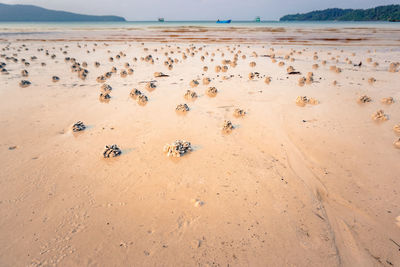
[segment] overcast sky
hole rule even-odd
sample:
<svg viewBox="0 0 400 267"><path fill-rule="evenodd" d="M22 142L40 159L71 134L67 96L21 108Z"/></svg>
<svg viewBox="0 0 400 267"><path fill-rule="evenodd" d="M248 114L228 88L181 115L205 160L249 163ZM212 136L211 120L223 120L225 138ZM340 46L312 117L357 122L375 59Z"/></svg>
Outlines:
<svg viewBox="0 0 400 267"><path fill-rule="evenodd" d="M380 5L395 4L400 4L400 0L0 0L1 3L14 4L32 4L51 9L61 10L85 14L100 15L117 15L125 17L128 20L154 20L159 17L163 17L167 20L208 20L223 19L246 20L252 19L256 16L260 16L264 20L276 20L280 17L286 14L299 13L315 10L335 7L346 8L368 8Z"/></svg>

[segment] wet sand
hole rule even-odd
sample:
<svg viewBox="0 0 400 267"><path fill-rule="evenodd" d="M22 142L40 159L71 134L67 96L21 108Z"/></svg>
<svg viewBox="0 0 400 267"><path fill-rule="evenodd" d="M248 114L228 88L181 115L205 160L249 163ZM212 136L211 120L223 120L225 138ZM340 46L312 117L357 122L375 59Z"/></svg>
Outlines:
<svg viewBox="0 0 400 267"><path fill-rule="evenodd" d="M117 41L118 37L110 42L61 40L49 35L44 42L40 40L20 41L11 38L1 44L2 61L9 74L0 75L0 125L1 129L0 158L2 169L0 177L0 266L326 266L400 266L400 180L399 149L393 144L400 136L393 129L400 121L399 71L389 72L389 63L400 62L400 52L391 38L377 41L378 48L367 43L357 46L336 39L324 44L309 40L310 45L289 45L278 40L262 44L236 40L216 42L201 40L168 39L166 44L153 39L149 43ZM188 140L193 148L180 158L168 157L162 149L176 140ZM104 82L112 87L109 102L98 101L102 84L95 80L111 70L113 66L118 70ZM71 68L72 63L63 61L65 57L75 58L80 63L87 62L88 76L83 81ZM104 146L116 143L123 154L114 158L103 158ZM239 50L236 67L226 64L227 72L215 72L215 66L224 66L222 59L232 60ZM135 88L149 98L143 106L129 94ZM387 121L375 121L370 116L381 109L388 115ZM301 95L318 102L299 106L295 100ZM74 133L71 126L80 120L87 128ZM233 129L226 134L222 129L224 121L232 121ZM182 114L175 111L178 104L187 104L190 109ZM189 89L197 93L197 98L187 99L183 96ZM120 72L127 69L126 62L134 73L121 77ZM212 98L206 93L211 86L219 91ZM359 103L358 99L365 94L372 102ZM380 99L393 97L394 103L385 105ZM233 115L238 107L247 113L240 117ZM301 74L289 75L286 70L290 66ZM298 82L313 71L312 81ZM21 79L32 83L24 88L19 86ZM148 81L154 81L156 88L145 88ZM154 78L156 71L170 76ZM5 56L17 58L18 62L6 61ZM202 84L205 77L211 78L210 84ZM21 63L22 58L30 62L29 67ZM26 78L21 73L25 68L29 73ZM269 85L263 80L271 76ZM152 59L140 60L152 54ZM345 38L359 38L350 34ZM53 83L52 76L60 77ZM195 79L199 85L190 84Z"/></svg>

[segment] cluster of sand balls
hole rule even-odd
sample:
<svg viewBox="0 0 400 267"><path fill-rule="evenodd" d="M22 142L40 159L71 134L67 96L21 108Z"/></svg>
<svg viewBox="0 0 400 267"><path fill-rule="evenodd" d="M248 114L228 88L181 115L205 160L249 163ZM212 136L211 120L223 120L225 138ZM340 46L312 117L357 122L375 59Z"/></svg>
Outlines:
<svg viewBox="0 0 400 267"><path fill-rule="evenodd" d="M388 115L385 114L383 110L380 110L376 111L376 112L372 114L372 119L376 121L384 121L388 120Z"/></svg>
<svg viewBox="0 0 400 267"><path fill-rule="evenodd" d="M177 104L176 111L180 113L185 113L189 111L190 110L187 104L179 104L178 106Z"/></svg>
<svg viewBox="0 0 400 267"><path fill-rule="evenodd" d="M381 121L385 121L389 120L389 115L385 114L384 110L380 109L375 112L371 115L372 120L379 122ZM366 95L363 95L359 97L357 101L362 104L372 102L372 98ZM394 103L394 101L393 97L386 97L381 99L381 103L384 104L389 105ZM400 124L394 126L393 129L395 133L400 134ZM400 138L393 143L395 147L396 148L400 149Z"/></svg>
<svg viewBox="0 0 400 267"><path fill-rule="evenodd" d="M75 123L72 127L72 131L74 132L78 132L82 131L86 129L86 127L82 121L79 121Z"/></svg>
<svg viewBox="0 0 400 267"><path fill-rule="evenodd" d="M210 87L206 90L206 94L211 97L215 97L216 96L218 92L217 88L214 87Z"/></svg>
<svg viewBox="0 0 400 267"><path fill-rule="evenodd" d="M170 71L174 65L200 53L199 57L202 62L208 60L212 62L216 52L224 56L223 50L217 49L215 53L201 52L204 48L191 45L185 51L178 47L178 52L182 54L182 60L174 59L170 55L177 52L172 50L166 51L164 64ZM236 48L227 47L228 53L231 52L234 56L233 60L229 59L223 59L220 65L215 66L215 72L227 72L232 68L236 67L241 51L234 52ZM71 70L78 73L78 77L84 80L88 77L87 62L78 63L75 58L66 57L64 61L72 63ZM139 104L143 105L148 102L148 97L135 88L129 93ZM314 105L319 103L316 99L303 96L299 96L296 100L296 104L303 107L309 104ZM107 101L111 98L110 94L112 90L111 86L104 84L101 86L100 101ZM97 77L97 82L101 83L105 83L113 74L117 73L117 67L112 67L111 71L107 72L103 75ZM298 83L301 87L306 84L311 84L314 80L313 73L309 72L306 76L299 78ZM265 77L265 83L270 85L272 78L266 77L258 72L252 72L248 75L250 80ZM129 63L124 64L125 69L120 70L120 75L122 79L134 73ZM293 50L284 56L284 61L279 61L279 66L282 67L286 65L288 61L294 62L293 54L297 51ZM381 109L372 115L374 120L387 120L388 116ZM143 61L150 64L154 64L159 58L147 53L147 56L139 58ZM188 100L193 100L198 97L196 92L188 89L183 97ZM230 132L234 127L231 121L225 121L222 128L223 132ZM179 104L176 108L177 112L185 113L190 110L187 104ZM209 87L206 91L206 95L213 97L217 96L218 90L214 87ZM286 70L288 75L302 75L293 66L289 66ZM236 117L242 117L247 114L243 109L236 108L232 114ZM113 62L127 56L121 52L113 57L109 57L109 61ZM399 63L391 63L389 66L389 72L398 72ZM146 84L145 88L150 92L158 86L152 81ZM193 88L197 87L202 78L198 78L190 81L189 85ZM85 127L81 121L74 125L73 131L80 131L80 126L84 131ZM367 96L361 96L358 101L361 103L365 103L373 101ZM274 64L279 57L275 56L273 47L269 56ZM159 72L154 72L154 78L169 77L169 75ZM380 100L385 104L391 104L395 101L390 97ZM9 73L5 68L6 64L0 62L0 71L5 74ZM202 81L203 85L209 85L212 80L208 77L203 77ZM25 88L31 84L28 80L22 80L20 86ZM330 69L337 73L342 72L341 68L332 65ZM22 77L29 77L29 72L25 69L21 71ZM110 151L118 151L116 145L105 147ZM25 67L29 67L30 63L24 59L20 59ZM376 67L377 63L373 62L372 58L368 58L366 61ZM6 59L17 63L18 59L14 57L8 57ZM53 59L57 58L55 54L51 55L46 49L45 53ZM330 58L334 62L339 63L339 56ZM248 64L252 68L256 67L257 63L253 61ZM53 82L57 82L61 79L57 76L52 77ZM255 51L250 55L256 59L259 55ZM372 77L367 80L371 84L377 81ZM317 52L314 53L314 60L319 60L319 56ZM311 65L313 69L318 69L320 65L316 64ZM207 72L209 68L208 66L203 66L202 71ZM348 64L352 64L351 59L347 58L345 60ZM323 65L327 64L326 60L318 61ZM99 67L101 62L95 62L94 66ZM107 155L119 154L115 152L108 152ZM229 76L221 76L222 79L229 79ZM242 55L241 58L246 60L246 55ZM32 61L38 59L31 56ZM150 51L145 46L144 51ZM355 66L361 67L361 62ZM62 53L67 55L67 50ZM177 140L174 144L177 142L186 142ZM167 45L164 47L171 47L171 45ZM155 53L158 49L153 49ZM301 54L301 50L296 53ZM135 63L138 58L134 58ZM207 58L211 55L211 59Z"/></svg>
<svg viewBox="0 0 400 267"><path fill-rule="evenodd" d="M243 109L237 108L235 108L234 111L234 116L237 117L243 117L247 114L246 113Z"/></svg>
<svg viewBox="0 0 400 267"><path fill-rule="evenodd" d="M365 95L363 95L359 97L358 102L361 103L367 103L372 101L372 100L369 96Z"/></svg>
<svg viewBox="0 0 400 267"><path fill-rule="evenodd" d="M193 100L197 98L198 97L196 92L191 90L187 90L185 94L184 93L184 98L188 100Z"/></svg>
<svg viewBox="0 0 400 267"><path fill-rule="evenodd" d="M296 104L299 106L303 107L307 105L307 104L314 105L318 104L319 103L318 100L317 100L313 98L309 98L306 96L298 96L296 100Z"/></svg>
<svg viewBox="0 0 400 267"><path fill-rule="evenodd" d="M101 92L99 96L99 98L101 102L105 102L109 101L110 97L111 98L110 94L112 90L113 90L111 86L107 84L103 84L101 87Z"/></svg>
<svg viewBox="0 0 400 267"><path fill-rule="evenodd" d="M148 97L142 93L142 92L137 89L134 88L130 93L130 96L134 99L136 100L139 105L145 105L148 101Z"/></svg>
<svg viewBox="0 0 400 267"><path fill-rule="evenodd" d="M21 86L19 87L25 88L31 85L31 82L27 80L21 80L19 84Z"/></svg>
<svg viewBox="0 0 400 267"><path fill-rule="evenodd" d="M230 133L234 128L234 126L230 120L225 120L222 127L222 131L225 133Z"/></svg>
<svg viewBox="0 0 400 267"><path fill-rule="evenodd" d="M71 67L71 71L74 72L76 72L79 78L83 80L85 80L87 77L89 73L89 71L84 67L87 67L87 63L85 62L81 63L77 62L75 58L66 57L64 60L66 61L64 62L68 62L72 63Z"/></svg>
<svg viewBox="0 0 400 267"><path fill-rule="evenodd" d="M103 157L105 158L116 157L120 155L121 155L122 152L120 148L115 144L111 145L106 145L105 147L105 151L103 153Z"/></svg>
<svg viewBox="0 0 400 267"><path fill-rule="evenodd" d="M164 152L168 154L166 155L169 157L180 157L192 150L191 143L183 140L177 140L171 144L166 144L164 147Z"/></svg>

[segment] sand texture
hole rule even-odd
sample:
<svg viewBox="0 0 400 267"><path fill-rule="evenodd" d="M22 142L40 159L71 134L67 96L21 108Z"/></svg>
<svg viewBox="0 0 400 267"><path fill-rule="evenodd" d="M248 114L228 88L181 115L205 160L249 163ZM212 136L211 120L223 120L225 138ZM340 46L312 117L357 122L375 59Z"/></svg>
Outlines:
<svg viewBox="0 0 400 267"><path fill-rule="evenodd" d="M335 46L279 43L278 39L265 44L201 40L164 43L154 39L150 42L56 40L51 34L47 40L2 41L0 85L0 163L0 266L400 266L400 147L399 143L400 99L399 46L390 46L398 41L389 37L388 46L380 39L377 46L369 45L373 38L361 46L333 40ZM378 110L384 110L384 119L372 117ZM340 36L351 38L343 29ZM218 31L211 32L216 39Z"/></svg>

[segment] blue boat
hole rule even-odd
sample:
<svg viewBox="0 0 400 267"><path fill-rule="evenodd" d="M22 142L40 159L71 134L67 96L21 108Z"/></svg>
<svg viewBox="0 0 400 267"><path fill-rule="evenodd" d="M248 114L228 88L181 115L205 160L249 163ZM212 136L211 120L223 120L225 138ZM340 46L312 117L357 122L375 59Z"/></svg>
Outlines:
<svg viewBox="0 0 400 267"><path fill-rule="evenodd" d="M218 19L216 23L231 23L231 20L220 20Z"/></svg>

